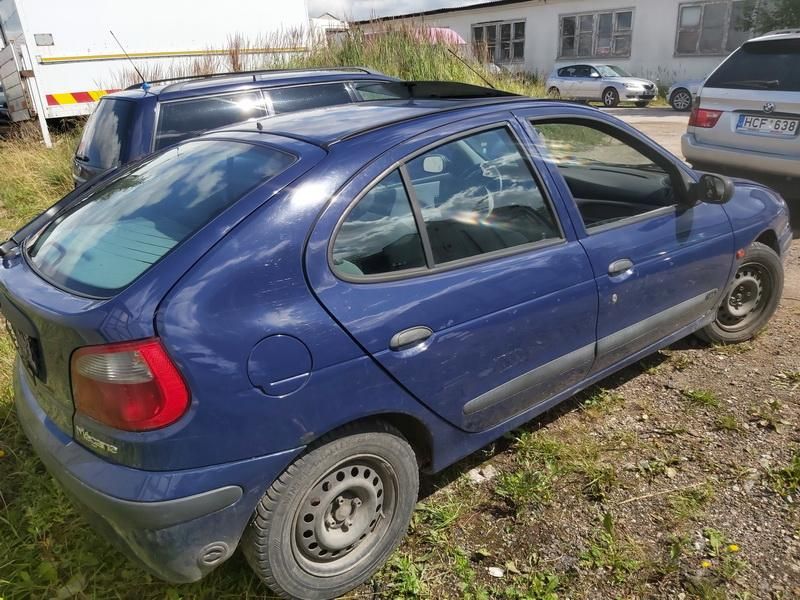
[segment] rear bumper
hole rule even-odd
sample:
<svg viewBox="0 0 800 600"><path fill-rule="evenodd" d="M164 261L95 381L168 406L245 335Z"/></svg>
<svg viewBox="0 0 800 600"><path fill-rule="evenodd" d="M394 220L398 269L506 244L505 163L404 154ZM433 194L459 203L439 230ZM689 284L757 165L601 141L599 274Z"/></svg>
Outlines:
<svg viewBox="0 0 800 600"><path fill-rule="evenodd" d="M28 384L27 375L17 361L14 377L15 400L18 417L24 431L42 462L94 528L131 558L160 578L177 583L196 581L230 557L236 547L258 501L268 486L302 449L296 449L248 460L183 471L163 472L143 471L111 463L96 456L62 433L39 407Z"/></svg>
<svg viewBox="0 0 800 600"><path fill-rule="evenodd" d="M743 173L755 172L783 177L798 177L798 160L781 155L758 152L742 149L735 149L719 146L699 143L694 134L689 132L682 136L682 151L686 159L691 163L718 165L729 171L733 169L739 170Z"/></svg>

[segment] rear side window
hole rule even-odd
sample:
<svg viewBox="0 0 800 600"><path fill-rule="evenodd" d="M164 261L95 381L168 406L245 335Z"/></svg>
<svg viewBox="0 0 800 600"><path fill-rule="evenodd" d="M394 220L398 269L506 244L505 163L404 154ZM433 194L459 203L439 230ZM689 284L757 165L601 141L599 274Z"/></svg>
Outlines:
<svg viewBox="0 0 800 600"><path fill-rule="evenodd" d="M394 171L371 189L352 209L340 227L333 246L333 268L339 275L348 276L378 275L392 273L426 266L423 249L412 211L408 195L398 172Z"/></svg>
<svg viewBox="0 0 800 600"><path fill-rule="evenodd" d="M60 287L85 295L107 297L125 287L166 254L257 185L274 177L292 164L296 157L274 149L242 143L215 141L198 141L181 145L155 156L129 173L90 195L87 199L56 218L28 245L28 257L39 273Z"/></svg>
<svg viewBox="0 0 800 600"><path fill-rule="evenodd" d="M748 43L738 50L712 74L705 86L711 88L788 91L795 92L800 91L800 69L797 64L800 60L800 39L790 39Z"/></svg>
<svg viewBox="0 0 800 600"><path fill-rule="evenodd" d="M132 127L132 122L134 103L126 100L106 98L101 100L86 125L76 153L77 158L94 167L109 169L119 165L127 153L127 142L129 133Z"/></svg>
<svg viewBox="0 0 800 600"><path fill-rule="evenodd" d="M277 114L318 108L349 103L353 101L344 83L320 85L311 85L271 89L266 91L271 100L273 112Z"/></svg>
<svg viewBox="0 0 800 600"><path fill-rule="evenodd" d="M374 100L385 100L410 99L410 94L409 87L404 84L400 84L393 82L362 82L353 84L361 100L367 101Z"/></svg>
<svg viewBox="0 0 800 600"><path fill-rule="evenodd" d="M201 134L209 130L249 120L268 116L260 90L245 93L233 94L161 103L155 148L161 149Z"/></svg>

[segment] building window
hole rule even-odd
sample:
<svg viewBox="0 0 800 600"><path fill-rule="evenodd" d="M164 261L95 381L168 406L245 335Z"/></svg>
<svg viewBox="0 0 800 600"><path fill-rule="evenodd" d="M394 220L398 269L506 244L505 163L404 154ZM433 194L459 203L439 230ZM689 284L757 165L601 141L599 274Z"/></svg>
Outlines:
<svg viewBox="0 0 800 600"><path fill-rule="evenodd" d="M508 22L501 22L478 24L472 26L473 44L477 56L483 62L505 63L520 62L524 60L525 33L525 21L510 21Z"/></svg>
<svg viewBox="0 0 800 600"><path fill-rule="evenodd" d="M559 58L618 57L629 57L631 52L633 10L618 10L620 11L600 12L572 15L564 15L560 17L560 35Z"/></svg>
<svg viewBox="0 0 800 600"><path fill-rule="evenodd" d="M676 46L676 55L724 54L734 50L751 37L751 32L742 28L742 22L747 5L746 0L698 2L680 5L679 10Z"/></svg>

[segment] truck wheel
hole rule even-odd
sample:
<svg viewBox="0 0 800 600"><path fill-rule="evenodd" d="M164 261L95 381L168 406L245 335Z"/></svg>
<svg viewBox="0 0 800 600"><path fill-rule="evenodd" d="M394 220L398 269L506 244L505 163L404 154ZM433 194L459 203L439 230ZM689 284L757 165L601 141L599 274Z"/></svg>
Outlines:
<svg viewBox="0 0 800 600"><path fill-rule="evenodd" d="M337 597L364 582L382 565L403 539L417 500L419 476L415 453L406 440L389 425L377 424L347 427L332 437L323 439L308 452L297 459L274 481L260 501L240 544L251 567L273 592L284 598L322 600Z"/></svg>
<svg viewBox="0 0 800 600"><path fill-rule="evenodd" d="M747 253L737 271L733 282L719 307L714 321L698 332L698 336L710 343L723 344L731 344L747 341L763 329L776 311L782 293L784 280L783 265L778 255L766 245L756 242L747 249Z"/></svg>
<svg viewBox="0 0 800 600"><path fill-rule="evenodd" d="M616 89L610 87L605 89L602 96L602 100L605 107L612 108L618 106L619 102L619 95Z"/></svg>

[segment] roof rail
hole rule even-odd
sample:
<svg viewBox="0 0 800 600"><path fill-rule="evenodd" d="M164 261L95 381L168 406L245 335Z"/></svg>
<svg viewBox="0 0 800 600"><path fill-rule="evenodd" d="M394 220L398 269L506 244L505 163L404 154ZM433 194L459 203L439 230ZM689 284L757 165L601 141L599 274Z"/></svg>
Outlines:
<svg viewBox="0 0 800 600"><path fill-rule="evenodd" d="M257 81L256 76L261 74L282 73L313 72L338 71L345 72L352 72L370 74L376 74L376 72L364 67L313 67L309 68L269 69L215 73L203 75L194 75L170 77L145 82L150 85L165 83L178 83L184 81L221 78L248 75L252 76L254 82ZM142 88L143 83L138 83L127 87L126 90L134 90Z"/></svg>
<svg viewBox="0 0 800 600"><path fill-rule="evenodd" d="M359 86L359 89L367 89L372 85L378 86L383 90L394 88L397 92L397 99L459 100L516 97L521 95L502 90L454 81L426 81L407 81L383 82L372 84L368 83L364 86Z"/></svg>

